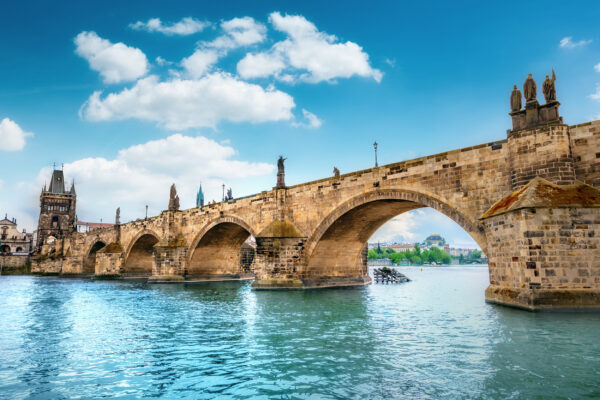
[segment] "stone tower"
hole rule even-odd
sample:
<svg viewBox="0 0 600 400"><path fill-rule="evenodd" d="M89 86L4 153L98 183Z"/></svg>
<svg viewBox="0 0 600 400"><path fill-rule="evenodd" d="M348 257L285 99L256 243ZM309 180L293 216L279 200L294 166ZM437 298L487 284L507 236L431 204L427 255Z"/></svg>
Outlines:
<svg viewBox="0 0 600 400"><path fill-rule="evenodd" d="M54 169L49 187L44 186L40 196L40 214L38 224L38 233L36 246L39 248L46 243L48 238L62 239L68 234L74 231L76 226L76 196L74 182L68 192L65 188L64 175L62 170Z"/></svg>

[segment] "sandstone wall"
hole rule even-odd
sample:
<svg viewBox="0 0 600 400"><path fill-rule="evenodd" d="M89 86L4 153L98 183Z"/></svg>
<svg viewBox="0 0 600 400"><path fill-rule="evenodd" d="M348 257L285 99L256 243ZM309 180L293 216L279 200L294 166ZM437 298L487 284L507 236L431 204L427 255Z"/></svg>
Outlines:
<svg viewBox="0 0 600 400"><path fill-rule="evenodd" d="M570 127L571 145L575 168L576 179L580 181L596 187L600 187L600 121L595 121Z"/></svg>

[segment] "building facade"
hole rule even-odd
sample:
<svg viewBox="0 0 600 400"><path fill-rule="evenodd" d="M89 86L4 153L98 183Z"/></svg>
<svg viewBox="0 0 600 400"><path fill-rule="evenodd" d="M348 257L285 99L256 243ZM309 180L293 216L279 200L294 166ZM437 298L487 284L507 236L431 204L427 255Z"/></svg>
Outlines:
<svg viewBox="0 0 600 400"><path fill-rule="evenodd" d="M0 221L0 252L4 254L20 253L21 254L29 254L32 250L32 234L25 231L20 232L17 227L16 219L8 219L6 214L4 219Z"/></svg>
<svg viewBox="0 0 600 400"><path fill-rule="evenodd" d="M60 239L65 237L76 229L76 195L74 183L71 186L70 190L66 192L63 171L54 169L49 186L44 185L40 197L40 213L38 225L36 246L39 248L49 240Z"/></svg>

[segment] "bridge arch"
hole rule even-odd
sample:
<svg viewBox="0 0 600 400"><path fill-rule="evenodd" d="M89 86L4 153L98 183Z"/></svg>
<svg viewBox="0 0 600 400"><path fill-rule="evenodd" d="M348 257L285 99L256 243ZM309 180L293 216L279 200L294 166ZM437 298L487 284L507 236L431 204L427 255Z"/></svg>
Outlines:
<svg viewBox="0 0 600 400"><path fill-rule="evenodd" d="M130 242L125 254L122 270L124 276L148 276L152 275L154 263L154 246L159 240L160 236L153 231L145 229L138 233Z"/></svg>
<svg viewBox="0 0 600 400"><path fill-rule="evenodd" d="M369 238L384 224L394 217L410 210L427 207L432 208L451 219L465 230L478 244L485 253L487 245L482 226L476 221L466 216L448 202L433 194L400 189L386 189L384 190L374 190L354 197L343 203L322 220L310 235L306 243L304 277L308 278L327 275L332 276L359 276L367 274L364 269L365 261L361 255Z"/></svg>
<svg viewBox="0 0 600 400"><path fill-rule="evenodd" d="M248 272L243 265L240 255L244 242L251 236L255 236L255 230L243 220L235 216L222 216L205 224L195 237L188 250L186 274L191 277L200 277L213 275L235 275L241 273Z"/></svg>
<svg viewBox="0 0 600 400"><path fill-rule="evenodd" d="M95 272L96 256L97 252L106 246L106 244L103 240L97 239L89 246L86 252L84 257L83 268L83 273L87 273L94 274Z"/></svg>

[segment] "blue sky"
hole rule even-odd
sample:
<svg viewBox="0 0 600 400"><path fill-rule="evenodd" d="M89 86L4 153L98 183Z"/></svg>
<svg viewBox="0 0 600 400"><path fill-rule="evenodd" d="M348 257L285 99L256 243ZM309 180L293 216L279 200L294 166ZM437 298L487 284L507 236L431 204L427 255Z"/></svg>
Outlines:
<svg viewBox="0 0 600 400"><path fill-rule="evenodd" d="M598 2L503 2L493 6L480 2L333 2L212 2L190 1L67 2L23 1L0 4L0 169L0 210L14 216L30 231L37 221L39 191L54 162L65 163L66 178L75 178L79 197L78 213L81 220L112 220L116 206L121 206L123 221L143 216L145 203L155 215L167 206L169 182L176 182L184 207L193 207L197 184L202 180L207 199L219 199L223 182L238 196L259 192L275 185L274 166L278 154L285 154L288 185L329 176L334 164L344 173L373 165L372 141L378 140L380 165L504 138L510 125L508 99L513 83L520 86L529 72L540 82L554 68L557 74L557 92L565 122L573 124L600 118L600 37L597 26L600 9ZM430 232L444 233L452 244L474 244L462 230L432 211L403 216L378 234L380 239L421 240Z"/></svg>

